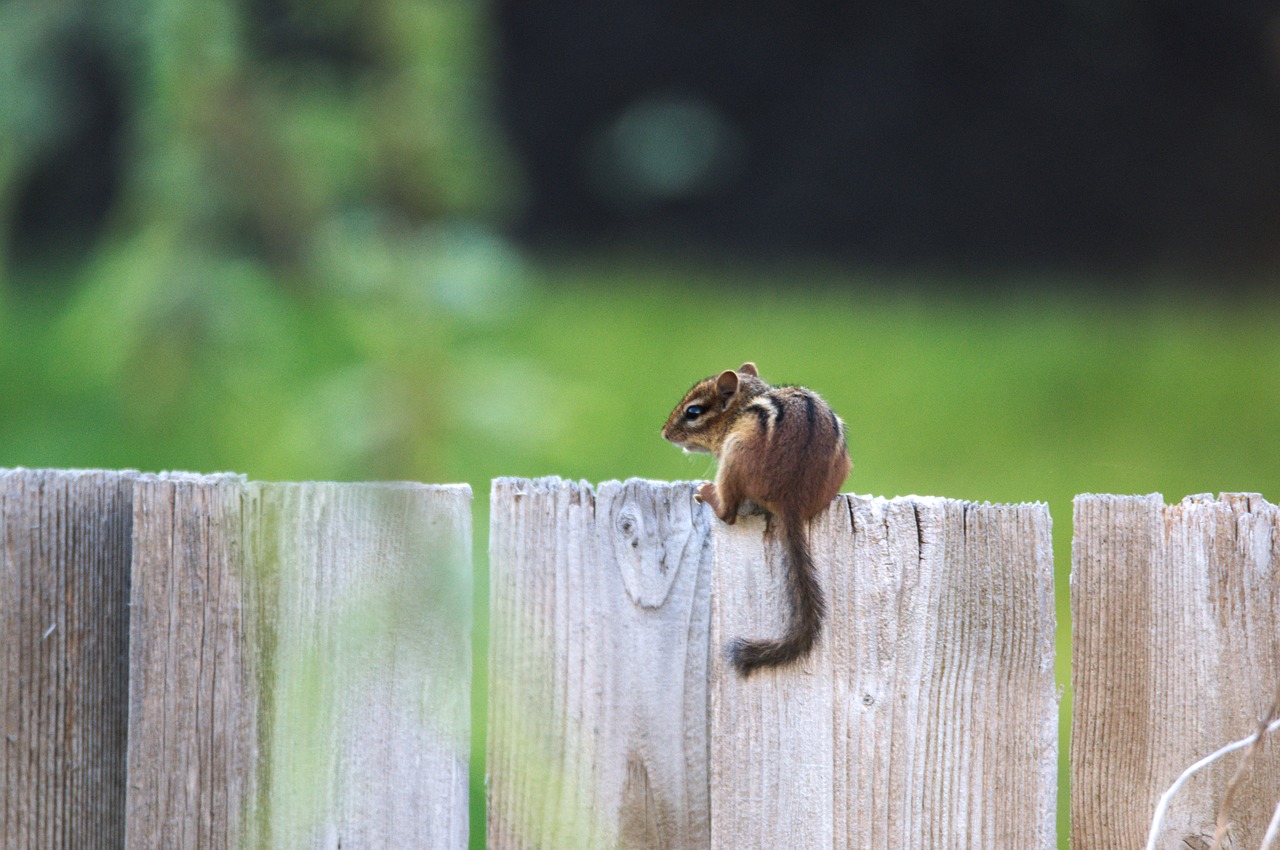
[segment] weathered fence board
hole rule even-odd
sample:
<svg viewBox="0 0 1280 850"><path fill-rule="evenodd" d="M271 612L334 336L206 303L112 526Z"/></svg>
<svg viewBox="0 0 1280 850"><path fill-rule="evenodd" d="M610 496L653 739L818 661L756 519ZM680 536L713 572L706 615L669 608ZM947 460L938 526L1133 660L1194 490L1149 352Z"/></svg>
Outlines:
<svg viewBox="0 0 1280 850"><path fill-rule="evenodd" d="M633 481L591 485L554 480L498 479L492 489L490 688L488 740L489 806L488 845L491 850L518 848L708 848L707 727L709 514L693 501L690 486Z"/></svg>
<svg viewBox="0 0 1280 850"><path fill-rule="evenodd" d="M1072 574L1074 720L1071 753L1072 793L1072 846L1077 850L1129 850L1144 847L1157 799L1187 767L1225 744L1253 733L1275 694L1280 668L1280 572L1280 510L1255 495L1194 496L1170 507L1158 494L1138 497L1082 496L1076 498ZM1208 848L1222 798L1237 761L1228 757L1191 780L1172 801L1158 848ZM1268 743L1235 798L1228 848L1257 848L1280 792L1280 752Z"/></svg>
<svg viewBox="0 0 1280 850"><path fill-rule="evenodd" d="M236 846L241 818L256 789L258 713L254 698L254 624L241 577L245 569L241 526L245 481L231 475L139 481L135 491L134 548L131 624L129 708L129 790L127 798L127 846L133 848L219 848Z"/></svg>
<svg viewBox="0 0 1280 850"><path fill-rule="evenodd" d="M147 478L136 485L129 716L129 777L126 832L129 848L320 847L465 847L467 840L467 763L470 489L407 485L255 484L231 476Z"/></svg>
<svg viewBox="0 0 1280 850"><path fill-rule="evenodd" d="M762 537L763 521L743 518L735 527L718 526L714 538L712 642L712 847L1006 848L1050 850L1055 844L1057 700L1053 679L1055 620L1049 514L1044 505L992 506L930 498L874 499L841 496L812 529L813 552L831 608L818 649L797 669L763 672L743 681L726 661L722 648L733 638L777 635L785 617L784 564L778 544Z"/></svg>
<svg viewBox="0 0 1280 850"><path fill-rule="evenodd" d="M121 846L124 833L128 611L132 477L127 473L0 469L0 735L0 846L8 850L62 850Z"/></svg>
<svg viewBox="0 0 1280 850"><path fill-rule="evenodd" d="M1057 706L1052 682L1054 618L1048 512L1042 505L988 506L928 498L840 498L813 528L813 549L831 610L816 652L798 666L739 679L723 655L731 638L777 635L785 617L783 558L758 517L727 527L694 501L690 484L495 480L492 491L488 845L493 848L1048 848L1053 846ZM0 844L3 848L464 847L467 842L470 493L466 487L252 483L235 476L0 470ZM1275 695L1280 668L1280 510L1256 496L1234 494L1165 506L1160 497L1079 496L1075 505L1072 606L1074 625L1073 848L1142 848L1158 796L1196 759L1251 732ZM1175 796L1157 847L1206 849L1235 759L1225 759ZM1237 793L1226 849L1255 847L1280 793L1280 753L1268 745Z"/></svg>
<svg viewBox="0 0 1280 850"><path fill-rule="evenodd" d="M1054 613L1048 512L1043 506L979 506L939 500L839 500L814 529L814 550L833 609L816 655L797 668L738 680L724 660L723 647L732 636L776 634L783 620L781 563L775 545L763 545L760 519L726 527L693 501L691 485L633 481L600 485L505 479L494 484L491 547L490 847L916 847L1051 848L1054 844L1057 700L1053 684Z"/></svg>

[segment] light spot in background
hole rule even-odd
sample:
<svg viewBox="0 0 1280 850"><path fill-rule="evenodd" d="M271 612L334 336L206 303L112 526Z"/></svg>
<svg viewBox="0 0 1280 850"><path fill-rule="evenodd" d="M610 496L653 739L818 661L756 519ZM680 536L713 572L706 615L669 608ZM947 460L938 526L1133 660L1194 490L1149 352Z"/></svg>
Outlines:
<svg viewBox="0 0 1280 850"><path fill-rule="evenodd" d="M473 320L497 318L508 314L519 307L525 296L526 269L522 258L513 246L493 229L471 222L458 222L437 228L427 239L429 253L433 260L429 265L428 284L438 302L448 310Z"/></svg>
<svg viewBox="0 0 1280 850"><path fill-rule="evenodd" d="M597 134L588 151L586 166L588 179L598 195L623 206L644 207L709 195L731 182L741 168L743 139L728 117L706 100L658 95L633 102Z"/></svg>
<svg viewBox="0 0 1280 850"><path fill-rule="evenodd" d="M497 445L527 450L544 449L562 438L569 402L548 372L533 361L478 355L457 364L452 409L470 433L480 435Z"/></svg>
<svg viewBox="0 0 1280 850"><path fill-rule="evenodd" d="M397 416L387 414L388 408L383 377L375 367L361 364L340 369L318 377L299 397L294 416L290 423L300 445L328 445L334 458L370 458L383 446L393 443L401 426Z"/></svg>
<svg viewBox="0 0 1280 850"><path fill-rule="evenodd" d="M406 229L374 211L362 208L331 218L321 232L316 253L326 285L349 296L400 299L407 308L438 308L469 321L487 321L507 317L521 308L527 297L527 267L519 251L496 230L474 222L457 220Z"/></svg>

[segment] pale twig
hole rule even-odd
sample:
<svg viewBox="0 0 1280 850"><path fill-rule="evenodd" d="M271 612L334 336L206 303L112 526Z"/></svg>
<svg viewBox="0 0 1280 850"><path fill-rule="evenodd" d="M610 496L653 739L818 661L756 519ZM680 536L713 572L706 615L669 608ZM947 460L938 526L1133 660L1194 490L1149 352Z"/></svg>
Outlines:
<svg viewBox="0 0 1280 850"><path fill-rule="evenodd" d="M1198 761L1186 769L1160 797L1156 807L1145 850L1155 850L1157 840L1166 811L1174 795L1189 778L1204 767L1216 761L1223 756L1249 745L1258 737L1255 733L1247 737L1227 745ZM1265 734L1280 730L1280 720L1276 720L1265 727Z"/></svg>
<svg viewBox="0 0 1280 850"><path fill-rule="evenodd" d="M1220 850L1221 842L1229 827L1229 819L1237 787L1251 767L1269 725L1277 719L1277 712L1280 707L1280 694L1277 699L1273 701L1265 716L1260 720L1256 732L1242 757L1236 770L1227 784L1218 815L1216 828L1209 850Z"/></svg>
<svg viewBox="0 0 1280 850"><path fill-rule="evenodd" d="M1278 803L1267 829L1259 850L1270 850L1275 840L1280 833L1280 803Z"/></svg>
<svg viewBox="0 0 1280 850"><path fill-rule="evenodd" d="M1280 802L1278 802L1263 838L1260 850L1270 850L1280 832ZM1271 710L1273 717L1280 713L1280 679L1276 681L1276 693Z"/></svg>

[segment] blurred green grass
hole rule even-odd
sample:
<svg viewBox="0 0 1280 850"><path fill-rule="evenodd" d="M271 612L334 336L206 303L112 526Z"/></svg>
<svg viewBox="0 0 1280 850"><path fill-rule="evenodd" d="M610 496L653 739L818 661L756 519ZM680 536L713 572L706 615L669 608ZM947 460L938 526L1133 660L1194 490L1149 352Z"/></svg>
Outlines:
<svg viewBox="0 0 1280 850"><path fill-rule="evenodd" d="M1017 295L1008 287L975 290L947 281L780 268L733 268L610 259L523 259L481 230L432 235L430 262L384 269L363 282L292 293L251 263L209 263L171 255L172 243L134 245L101 257L76 285L46 296L33 289L11 290L0 301L0 465L237 471L258 479L398 479L470 482L477 495L476 649L473 847L483 847L482 788L488 481L496 475L684 479L710 477L710 459L683 455L657 434L668 411L694 379L753 359L770 382L802 383L820 391L847 421L855 465L846 490L877 495L927 494L990 502L1045 501L1053 512L1059 620L1059 682L1069 680L1068 589L1072 496L1082 492L1163 493L1168 501L1198 492L1255 491L1275 499L1280 492L1280 309L1272 299L1167 293L1154 283L1143 296L1108 297L1098 288L1052 286ZM138 273L149 265L185 274Z"/></svg>

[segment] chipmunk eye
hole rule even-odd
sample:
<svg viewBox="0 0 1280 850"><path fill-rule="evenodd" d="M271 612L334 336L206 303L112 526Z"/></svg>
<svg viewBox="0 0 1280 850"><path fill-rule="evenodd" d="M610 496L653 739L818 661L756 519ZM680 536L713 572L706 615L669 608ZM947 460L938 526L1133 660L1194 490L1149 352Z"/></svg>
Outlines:
<svg viewBox="0 0 1280 850"><path fill-rule="evenodd" d="M690 405L685 412L685 418L688 420L692 420L696 419L703 414L704 408L699 405Z"/></svg>

